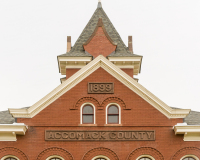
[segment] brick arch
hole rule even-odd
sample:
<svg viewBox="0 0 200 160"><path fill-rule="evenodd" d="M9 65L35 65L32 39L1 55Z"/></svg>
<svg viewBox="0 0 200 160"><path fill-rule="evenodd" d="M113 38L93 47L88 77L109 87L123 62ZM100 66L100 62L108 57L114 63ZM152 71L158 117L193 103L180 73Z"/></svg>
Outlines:
<svg viewBox="0 0 200 160"><path fill-rule="evenodd" d="M194 155L198 157L200 160L200 149L196 147L186 147L184 148L183 148L176 152L172 158L172 160L180 160L183 156L188 155Z"/></svg>
<svg viewBox="0 0 200 160"><path fill-rule="evenodd" d="M3 157L7 155L11 155L15 156L21 160L28 160L28 157L20 150L16 148L10 147L6 147L1 149L0 150L0 159Z"/></svg>
<svg viewBox="0 0 200 160"><path fill-rule="evenodd" d="M94 148L89 151L83 156L82 160L89 160L99 155L103 155L107 157L111 160L119 160L119 159L115 152L107 148L101 147L97 148Z"/></svg>
<svg viewBox="0 0 200 160"><path fill-rule="evenodd" d="M69 109L74 110L76 110L81 107L82 104L88 102L92 103L93 104L97 107L101 106L100 105L99 103L95 98L91 97L84 97L80 99L75 103L75 105Z"/></svg>
<svg viewBox="0 0 200 160"><path fill-rule="evenodd" d="M43 151L38 155L37 160L44 160L48 158L49 156L56 155L60 156L66 160L72 160L74 159L71 154L67 151L61 148L53 147L54 148L49 148Z"/></svg>
<svg viewBox="0 0 200 160"><path fill-rule="evenodd" d="M121 107L121 108L125 109L129 109L126 107L126 105L123 100L117 97L109 97L107 98L102 102L101 107L100 105L98 109L103 109L101 108L106 107L107 104L112 103L116 103L120 105Z"/></svg>
<svg viewBox="0 0 200 160"><path fill-rule="evenodd" d="M131 152L128 157L127 160L134 160L138 158L139 156L144 155L149 155L153 157L154 159L159 160L164 160L164 158L162 154L157 150L153 148L149 147L140 147L142 148L138 148Z"/></svg>

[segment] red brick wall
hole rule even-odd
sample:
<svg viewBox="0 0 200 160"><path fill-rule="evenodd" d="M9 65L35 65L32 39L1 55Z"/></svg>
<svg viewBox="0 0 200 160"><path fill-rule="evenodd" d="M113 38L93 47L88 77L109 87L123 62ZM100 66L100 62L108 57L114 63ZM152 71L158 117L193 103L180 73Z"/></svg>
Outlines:
<svg viewBox="0 0 200 160"><path fill-rule="evenodd" d="M180 160L180 156L187 154L194 154L200 157L200 152L198 152L200 147L200 142L183 142L183 135L174 135L173 126L178 123L182 123L183 119L169 119L120 82L105 71L100 68L82 81L69 91L60 97L37 115L31 119L26 119L20 118L16 121L27 124L29 128L25 136L17 136L17 142L0 142L0 158L5 155L11 153L17 156L22 160L27 158L31 160L40 159L46 159L48 156L57 154L67 159L82 160L91 159L91 157L102 154L109 157L112 160L135 160L140 154L150 154L157 160L162 159L169 160L173 158L173 160ZM155 130L155 141L119 141L115 142L85 141L66 142L62 141L45 141L45 130L86 130L84 131L94 130ZM103 110L96 109L96 122L97 126L80 126L80 103L78 106L77 110L70 110L81 97L92 97L98 101L90 100L96 106L99 102L101 105L103 101L109 97L117 97L124 101L125 107L121 107L121 120L122 126L105 126L105 108L109 101L103 105ZM113 82L115 86L114 94L87 94L87 82ZM128 108L132 110L125 110ZM120 103L121 106L124 106Z"/></svg>
<svg viewBox="0 0 200 160"><path fill-rule="evenodd" d="M98 29L95 35L89 43L85 46L84 47L85 50L96 58L98 55L102 55L106 57L112 53L114 50L115 52L116 47L117 46L115 46L109 41L104 32L102 28L103 27L98 27Z"/></svg>
<svg viewBox="0 0 200 160"><path fill-rule="evenodd" d="M66 69L66 79L67 79L77 72L78 71L81 69L77 69L73 68L74 69Z"/></svg>
<svg viewBox="0 0 200 160"><path fill-rule="evenodd" d="M134 75L133 74L134 70L130 68L123 68L125 69L120 69L122 70L126 73L133 78Z"/></svg>

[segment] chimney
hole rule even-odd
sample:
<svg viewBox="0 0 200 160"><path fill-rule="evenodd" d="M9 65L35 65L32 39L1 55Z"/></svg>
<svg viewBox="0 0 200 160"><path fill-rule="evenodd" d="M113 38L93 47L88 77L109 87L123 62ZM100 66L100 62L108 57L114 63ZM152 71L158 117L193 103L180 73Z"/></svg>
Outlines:
<svg viewBox="0 0 200 160"><path fill-rule="evenodd" d="M132 40L132 36L128 36L128 47L130 52L133 53L133 47Z"/></svg>
<svg viewBox="0 0 200 160"><path fill-rule="evenodd" d="M71 36L67 36L67 51L68 53L71 49Z"/></svg>

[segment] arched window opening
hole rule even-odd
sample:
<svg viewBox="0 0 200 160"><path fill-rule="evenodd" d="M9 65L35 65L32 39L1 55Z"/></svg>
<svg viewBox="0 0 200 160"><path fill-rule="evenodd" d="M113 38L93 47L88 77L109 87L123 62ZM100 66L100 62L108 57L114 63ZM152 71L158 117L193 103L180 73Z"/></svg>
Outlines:
<svg viewBox="0 0 200 160"><path fill-rule="evenodd" d="M97 160L107 160L104 158L96 158L98 159L94 159Z"/></svg>
<svg viewBox="0 0 200 160"><path fill-rule="evenodd" d="M18 159L11 157L9 157L5 159L3 160L16 160Z"/></svg>
<svg viewBox="0 0 200 160"><path fill-rule="evenodd" d="M152 160L152 159L147 157L143 157L138 160Z"/></svg>
<svg viewBox="0 0 200 160"><path fill-rule="evenodd" d="M107 110L107 123L110 124L119 124L119 108L115 105L110 105Z"/></svg>
<svg viewBox="0 0 200 160"><path fill-rule="evenodd" d="M191 157L186 157L182 160L197 160L195 158Z"/></svg>
<svg viewBox="0 0 200 160"><path fill-rule="evenodd" d="M90 105L85 105L82 110L82 123L85 124L94 124L94 108Z"/></svg>
<svg viewBox="0 0 200 160"><path fill-rule="evenodd" d="M50 160L62 160L59 158L55 158L57 157L49 159Z"/></svg>

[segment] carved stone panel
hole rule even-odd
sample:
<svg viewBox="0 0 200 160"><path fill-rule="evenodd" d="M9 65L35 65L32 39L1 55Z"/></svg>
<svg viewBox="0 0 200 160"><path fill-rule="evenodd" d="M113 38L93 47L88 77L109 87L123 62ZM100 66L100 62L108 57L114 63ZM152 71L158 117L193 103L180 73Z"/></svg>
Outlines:
<svg viewBox="0 0 200 160"><path fill-rule="evenodd" d="M88 83L88 93L93 94L110 94L114 93L114 83Z"/></svg>
<svg viewBox="0 0 200 160"><path fill-rule="evenodd" d="M45 133L45 140L48 141L154 141L155 139L155 131L68 131L50 130L46 130Z"/></svg>

